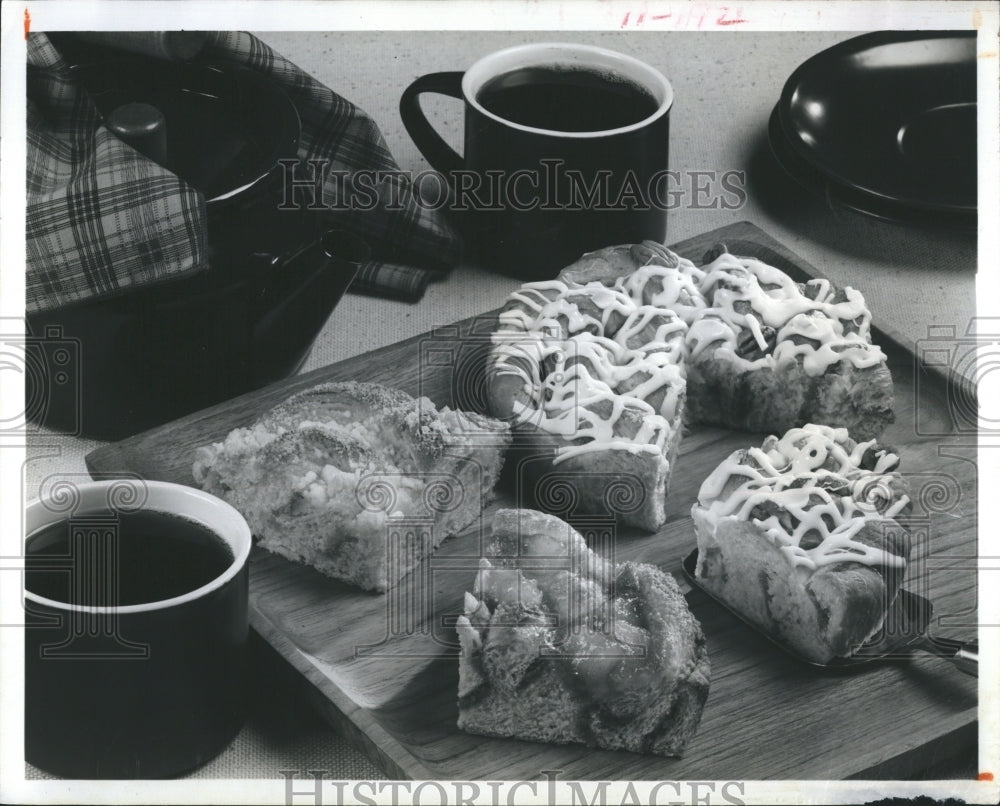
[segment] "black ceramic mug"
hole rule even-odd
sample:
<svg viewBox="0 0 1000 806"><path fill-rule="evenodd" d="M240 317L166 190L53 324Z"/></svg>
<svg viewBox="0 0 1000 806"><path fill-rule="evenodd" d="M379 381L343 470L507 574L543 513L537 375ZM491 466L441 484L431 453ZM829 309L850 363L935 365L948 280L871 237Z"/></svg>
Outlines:
<svg viewBox="0 0 1000 806"><path fill-rule="evenodd" d="M235 736L245 717L250 531L243 517L227 503L194 488L158 482L118 480L57 485L27 506L25 526L25 757L28 762L65 778L132 779L171 777L194 768L215 756Z"/></svg>
<svg viewBox="0 0 1000 806"><path fill-rule="evenodd" d="M673 98L671 85L658 70L632 57L598 47L561 43L540 43L513 47L485 56L464 72L430 73L411 83L400 100L400 113L407 131L433 168L449 176L452 209L464 223L477 257L498 271L527 279L547 279L585 252L613 244L665 239L667 218L669 114ZM432 127L419 106L419 95L434 92L464 100L464 155L457 154Z"/></svg>

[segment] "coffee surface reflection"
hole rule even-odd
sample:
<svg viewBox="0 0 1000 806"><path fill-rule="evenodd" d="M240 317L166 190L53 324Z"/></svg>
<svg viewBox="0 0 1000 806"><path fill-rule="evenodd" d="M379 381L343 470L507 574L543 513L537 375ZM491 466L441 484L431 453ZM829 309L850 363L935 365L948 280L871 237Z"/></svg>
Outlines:
<svg viewBox="0 0 1000 806"><path fill-rule="evenodd" d="M509 72L489 80L478 93L477 100L487 110L506 120L534 128L557 131L596 132L621 128L641 122L655 113L659 105L652 94L635 82L607 71L551 66L537 66Z"/></svg>
<svg viewBox="0 0 1000 806"><path fill-rule="evenodd" d="M25 584L27 590L46 599L76 605L104 607L125 606L166 600L197 590L221 575L233 561L233 553L228 544L205 525L178 515L153 511L117 512L102 510L50 524L28 537ZM59 559L65 560L65 567L60 567Z"/></svg>

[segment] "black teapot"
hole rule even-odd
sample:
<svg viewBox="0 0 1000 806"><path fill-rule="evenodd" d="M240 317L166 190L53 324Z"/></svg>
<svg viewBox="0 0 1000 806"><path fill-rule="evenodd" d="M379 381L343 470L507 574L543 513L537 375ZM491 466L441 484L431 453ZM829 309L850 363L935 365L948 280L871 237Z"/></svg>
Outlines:
<svg viewBox="0 0 1000 806"><path fill-rule="evenodd" d="M368 254L367 245L353 234L329 229L330 220L315 210L286 208L287 160L295 160L301 131L298 113L287 95L264 75L242 67L213 65L199 60L171 61L103 49L77 51L73 68L113 132L205 194L208 268L192 275L162 281L121 294L27 315L26 413L29 419L51 429L103 439L121 438L273 382L299 370L318 334Z"/></svg>

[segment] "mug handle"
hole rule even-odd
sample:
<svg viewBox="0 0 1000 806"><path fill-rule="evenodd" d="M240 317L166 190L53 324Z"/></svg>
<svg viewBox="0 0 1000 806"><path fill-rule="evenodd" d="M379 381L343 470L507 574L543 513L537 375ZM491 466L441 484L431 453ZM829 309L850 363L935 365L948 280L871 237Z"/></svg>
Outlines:
<svg viewBox="0 0 1000 806"><path fill-rule="evenodd" d="M407 87L400 99L399 110L405 128L418 149L435 169L446 174L464 167L464 158L449 146L428 121L419 104L419 96L424 93L433 92L462 100L461 82L464 73L457 70L428 74L418 78Z"/></svg>

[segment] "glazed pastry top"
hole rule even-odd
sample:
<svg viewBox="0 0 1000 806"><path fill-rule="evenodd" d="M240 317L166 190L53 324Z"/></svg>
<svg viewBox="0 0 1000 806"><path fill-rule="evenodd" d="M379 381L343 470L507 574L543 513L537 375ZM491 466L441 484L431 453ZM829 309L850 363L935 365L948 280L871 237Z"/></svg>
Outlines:
<svg viewBox="0 0 1000 806"><path fill-rule="evenodd" d="M870 340L870 314L859 291L834 288L824 279L797 284L783 272L760 261L731 255L720 246L702 268L650 240L640 244L612 247L584 256L553 280L526 284L513 294L501 313L494 335L491 372L515 390L511 407L513 425L529 423L545 432L565 437L568 444L556 448L556 463L579 453L610 449L660 453L679 428L687 361L705 356L730 362L745 371L797 361L809 375L821 375L845 360L859 368L876 366L886 357Z"/></svg>
<svg viewBox="0 0 1000 806"><path fill-rule="evenodd" d="M790 430L782 437L769 436L760 447L733 452L703 483L697 500L710 522L730 518L754 523L779 547L793 566L807 573L834 562L850 561L875 566L902 567L906 559L858 538L868 522L889 521L907 509L906 485L896 471L898 456L877 447L874 441L856 443L848 437L846 429L811 424Z"/></svg>
<svg viewBox="0 0 1000 806"><path fill-rule="evenodd" d="M826 279L814 279L804 284L795 282L782 271L753 258L740 258L724 252L702 268L704 275L699 288L710 304L692 325L689 340L692 357L696 358L709 348L722 349L733 353L749 367L765 364L778 365L802 358L802 366L809 375L822 375L828 368L842 360L850 361L857 368L876 366L886 357L870 340L871 315L860 292L853 289L834 289Z"/></svg>
<svg viewBox="0 0 1000 806"><path fill-rule="evenodd" d="M574 443L558 447L555 462L582 453L609 448L660 454L676 432L683 393L686 323L673 311L637 300L624 290L624 281L610 287L596 281L582 284L554 280L527 284L513 295L499 318L499 325L493 337L493 374L518 378L525 398L513 402L514 423L531 422L548 433L561 435ZM658 293L663 293L668 284L660 283Z"/></svg>

